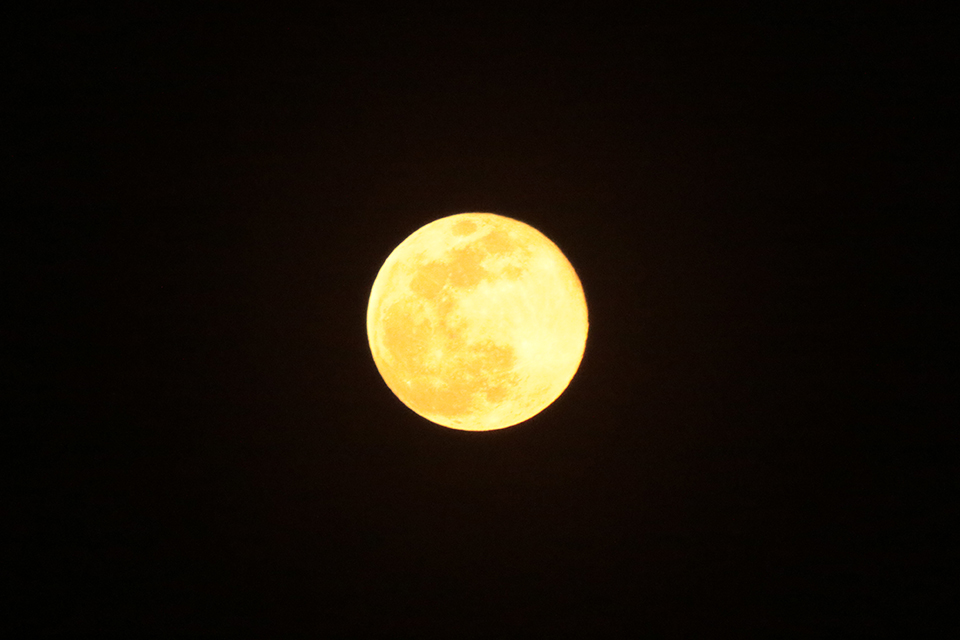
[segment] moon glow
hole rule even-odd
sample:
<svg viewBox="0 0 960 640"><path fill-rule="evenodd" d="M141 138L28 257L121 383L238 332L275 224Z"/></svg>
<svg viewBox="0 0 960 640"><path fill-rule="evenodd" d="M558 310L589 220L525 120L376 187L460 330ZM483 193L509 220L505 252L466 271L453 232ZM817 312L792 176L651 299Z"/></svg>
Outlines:
<svg viewBox="0 0 960 640"><path fill-rule="evenodd" d="M387 257L372 286L367 312L367 335L375 364L388 387L408 408L436 424L460 430L485 431L510 427L539 413L562 394L578 369L584 352L588 326L585 296L576 272L557 246L535 228L516 220L491 213L464 213L437 219L411 234Z"/></svg>

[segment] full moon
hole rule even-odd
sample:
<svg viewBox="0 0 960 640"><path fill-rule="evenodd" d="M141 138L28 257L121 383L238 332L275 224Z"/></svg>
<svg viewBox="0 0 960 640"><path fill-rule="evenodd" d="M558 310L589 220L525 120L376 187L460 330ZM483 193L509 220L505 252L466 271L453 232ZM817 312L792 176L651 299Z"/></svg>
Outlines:
<svg viewBox="0 0 960 640"><path fill-rule="evenodd" d="M424 418L445 427L471 431L486 431L511 427L538 414L561 395L577 371L584 352L588 328L587 306L578 274L557 246L539 231L519 221L492 213L463 213L438 219L418 229L395 248L381 267L372 287L367 312L367 333L373 359L386 384L405 405Z"/></svg>

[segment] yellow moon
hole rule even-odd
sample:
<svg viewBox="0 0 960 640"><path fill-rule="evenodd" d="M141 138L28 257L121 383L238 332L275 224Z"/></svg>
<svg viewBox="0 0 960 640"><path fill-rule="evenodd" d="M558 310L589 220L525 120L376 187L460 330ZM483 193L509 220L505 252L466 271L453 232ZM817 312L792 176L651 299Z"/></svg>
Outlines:
<svg viewBox="0 0 960 640"><path fill-rule="evenodd" d="M588 328L587 307L581 283L570 263L555 244L533 227L516 220L491 213L463 213L438 219L420 228L398 245L381 267L372 288L367 311L367 333L373 359L386 384L405 405L424 418L445 427L471 431L485 431L509 427L535 416L560 396L576 373L584 352Z"/></svg>

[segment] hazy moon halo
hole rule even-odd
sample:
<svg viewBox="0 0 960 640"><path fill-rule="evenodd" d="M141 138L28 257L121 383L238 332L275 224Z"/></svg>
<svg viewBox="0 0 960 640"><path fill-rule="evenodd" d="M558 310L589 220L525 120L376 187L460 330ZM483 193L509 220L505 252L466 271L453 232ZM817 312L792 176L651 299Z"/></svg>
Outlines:
<svg viewBox="0 0 960 640"><path fill-rule="evenodd" d="M581 283L570 263L553 242L530 225L492 213L463 213L435 220L410 235L387 257L372 286L367 313L367 334L373 358L386 384L407 407L436 424L461 430L482 431L510 427L539 413L563 393L579 367L584 351L588 327L587 308Z"/></svg>

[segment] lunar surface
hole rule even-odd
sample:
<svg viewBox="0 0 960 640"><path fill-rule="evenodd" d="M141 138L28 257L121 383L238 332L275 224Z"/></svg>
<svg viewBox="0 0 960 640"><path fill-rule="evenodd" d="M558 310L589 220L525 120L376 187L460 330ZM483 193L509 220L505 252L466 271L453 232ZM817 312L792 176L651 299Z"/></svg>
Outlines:
<svg viewBox="0 0 960 640"><path fill-rule="evenodd" d="M463 430L482 431L508 427L533 417L559 397L576 373L584 352L588 326L587 309L581 284L572 266L554 243L534 228L513 219L489 213L464 213L435 220L413 233L390 254L377 275L371 292L367 315L368 338L374 361L386 384L403 403L419 415L442 426Z"/></svg>

